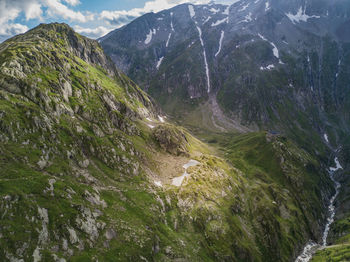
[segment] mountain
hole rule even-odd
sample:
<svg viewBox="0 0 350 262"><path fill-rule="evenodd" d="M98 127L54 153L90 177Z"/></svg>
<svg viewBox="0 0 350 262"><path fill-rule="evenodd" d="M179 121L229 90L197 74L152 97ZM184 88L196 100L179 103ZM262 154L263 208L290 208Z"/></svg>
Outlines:
<svg viewBox="0 0 350 262"><path fill-rule="evenodd" d="M67 24L41 24L23 35L15 36L0 45L0 214L0 256L2 261L240 261L290 261L296 257L308 239L320 239L326 216L325 209L334 191L326 169L331 151L321 140L315 140L312 150L305 149L288 136L275 132L225 133L207 134L210 143L201 142L185 128L165 117L152 99L117 68L105 54L98 42L75 33ZM179 8L189 8L185 4Z"/></svg>
<svg viewBox="0 0 350 262"><path fill-rule="evenodd" d="M202 5L183 4L168 10L144 15L127 25L108 34L100 40L101 45L118 67L152 95L165 111L186 125L195 129L197 125L210 130L234 130L243 131L267 129L282 131L294 137L297 132L299 138L312 133L312 138L317 133L322 137L326 132L334 148L341 144L341 138L347 135L349 128L349 34L347 33L350 13L350 5L348 1L340 0L289 1L242 0L230 6L216 4Z"/></svg>

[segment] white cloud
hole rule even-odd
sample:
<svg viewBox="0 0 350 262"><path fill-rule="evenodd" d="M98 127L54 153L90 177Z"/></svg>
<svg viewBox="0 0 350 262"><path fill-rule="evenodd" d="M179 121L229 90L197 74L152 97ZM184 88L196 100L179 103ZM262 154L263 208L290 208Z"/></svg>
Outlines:
<svg viewBox="0 0 350 262"><path fill-rule="evenodd" d="M14 23L10 24L6 24L0 27L0 37L3 36L7 36L14 35L26 32L29 28L25 25L24 25L17 23Z"/></svg>
<svg viewBox="0 0 350 262"><path fill-rule="evenodd" d="M26 21L27 20L33 19L37 18L40 18L42 14L41 4L34 2L29 5L28 6L25 10Z"/></svg>
<svg viewBox="0 0 350 262"><path fill-rule="evenodd" d="M78 0L0 0L0 41L19 33L22 33L28 30L28 26L18 23L18 18L23 14L26 20L36 19L43 20L48 17L52 18L56 18L83 23L93 20L95 15L90 12L85 12L75 11L69 8L66 4L73 6L77 5L81 2Z"/></svg>
<svg viewBox="0 0 350 262"><path fill-rule="evenodd" d="M106 21L107 23L115 25L119 27L129 22L133 19L142 15L146 13L153 12L158 12L162 10L171 8L179 4L190 2L197 4L201 4L208 3L210 0L194 0L190 1L186 0L153 0L145 3L142 8L136 8L129 10L123 10L109 11L105 10L100 13L100 19Z"/></svg>
<svg viewBox="0 0 350 262"><path fill-rule="evenodd" d="M103 11L99 14L84 11L74 10L71 7L79 5L82 0L0 0L0 42L5 39L19 33L22 33L28 30L27 26L20 23L21 19L24 17L26 21L37 19L44 22L47 18L77 23L80 27L76 27L77 31L93 38L99 37L107 33L111 30L121 26L146 13L153 12L158 12L162 10L171 8L176 5L188 2L195 4L201 4L208 3L210 0L150 0L144 3L142 8L134 8L130 10L118 10L114 11L108 10ZM217 2L233 3L240 0L217 0ZM100 21L93 21L96 17ZM88 27L83 25L88 22ZM92 27L96 24L96 28Z"/></svg>
<svg viewBox="0 0 350 262"><path fill-rule="evenodd" d="M22 12L24 13L27 20L37 18L38 18L42 15L41 5L38 0L0 0L0 23L4 23L17 18Z"/></svg>
<svg viewBox="0 0 350 262"><path fill-rule="evenodd" d="M47 12L49 16L58 16L68 20L81 22L83 23L88 21L93 20L93 15L90 13L89 15L85 15L78 11L78 12L74 11L70 9L65 5L60 2L60 0L42 0L46 7L48 7L48 11Z"/></svg>
<svg viewBox="0 0 350 262"><path fill-rule="evenodd" d="M72 6L76 6L76 5L80 4L80 1L78 0L65 0L63 1Z"/></svg>
<svg viewBox="0 0 350 262"><path fill-rule="evenodd" d="M79 33L95 39L100 37L103 36L111 31L111 29L109 29L103 26L101 26L94 28L84 28L80 26L76 26L74 27L75 31Z"/></svg>
<svg viewBox="0 0 350 262"><path fill-rule="evenodd" d="M129 10L119 10L113 11L105 10L100 13L99 19L106 21L109 25L115 25L116 27L120 27L126 24L132 20L146 13L153 12L158 12L162 10L171 8L177 5L185 3L200 4L206 4L210 2L210 0L153 0L146 2L142 8L136 8ZM239 0L216 0L216 3L227 4L231 4L241 1Z"/></svg>
<svg viewBox="0 0 350 262"><path fill-rule="evenodd" d="M13 35L23 33L27 31L28 27L19 23L13 22L25 8L26 10L26 17L34 16L36 14L33 10L33 4L35 1L28 0L26 1L20 1L12 0L11 2L6 0L0 0L0 41L4 40L9 37Z"/></svg>

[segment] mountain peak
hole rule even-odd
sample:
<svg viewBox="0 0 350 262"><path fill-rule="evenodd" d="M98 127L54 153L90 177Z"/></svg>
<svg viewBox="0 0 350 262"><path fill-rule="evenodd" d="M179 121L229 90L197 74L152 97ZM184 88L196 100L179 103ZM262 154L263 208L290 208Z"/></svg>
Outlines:
<svg viewBox="0 0 350 262"><path fill-rule="evenodd" d="M41 24L24 34L19 35L4 42L0 47L0 51L7 49L8 50L12 50L12 52L5 52L1 54L0 60L9 61L15 59L23 60L26 55L22 52L25 50L38 58L43 58L40 62L45 60L53 54L56 56L55 61L49 61L53 64L57 64L59 60L63 65L65 62L60 60L65 57L78 57L88 63L100 66L106 70L110 76L115 75L117 71L115 66L109 57L106 56L99 43L95 40L82 36L74 31L70 26L64 23L52 23L48 24ZM30 71L34 68L30 67L26 68ZM41 66L40 63L32 66Z"/></svg>
<svg viewBox="0 0 350 262"><path fill-rule="evenodd" d="M35 30L42 29L50 30L54 30L58 32L64 30L74 31L68 24L64 23L52 22L54 23L41 23L36 27L31 30Z"/></svg>

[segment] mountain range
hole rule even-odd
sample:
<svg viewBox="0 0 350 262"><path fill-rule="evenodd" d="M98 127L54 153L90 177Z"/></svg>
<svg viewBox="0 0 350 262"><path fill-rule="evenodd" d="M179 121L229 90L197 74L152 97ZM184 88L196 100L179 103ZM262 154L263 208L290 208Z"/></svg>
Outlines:
<svg viewBox="0 0 350 262"><path fill-rule="evenodd" d="M210 3L205 5L181 4L171 9L145 15L95 41L80 35L66 24L42 24L24 34L16 36L0 44L0 258L4 261L304 261L335 261L346 261L350 256L350 218L348 164L350 160L350 103L350 2L343 0L243 0L230 5ZM327 246L322 243L325 237Z"/></svg>
<svg viewBox="0 0 350 262"><path fill-rule="evenodd" d="M338 122L342 125L342 119L348 119L348 70L349 38L348 27L349 5L347 1L261 1L240 1L230 6L216 4L204 5L196 5L185 4L157 13L146 14L120 29L115 30L99 40L102 46L119 68L133 79L153 96L166 112L186 122L193 123L193 118L199 119L199 124L207 128L214 127L223 129L243 131L246 126L251 130L272 129L282 129L280 120L288 121L290 126L297 129L302 117L314 123L317 132L331 131L333 123L329 123L328 116L340 111Z"/></svg>

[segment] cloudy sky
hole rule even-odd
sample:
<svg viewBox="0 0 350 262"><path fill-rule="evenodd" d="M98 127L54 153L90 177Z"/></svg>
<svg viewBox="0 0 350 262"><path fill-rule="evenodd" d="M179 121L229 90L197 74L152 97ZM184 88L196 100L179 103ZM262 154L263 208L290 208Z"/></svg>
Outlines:
<svg viewBox="0 0 350 262"><path fill-rule="evenodd" d="M0 0L0 42L14 35L25 32L41 23L60 22L64 22L72 26L78 32L92 38L97 38L116 28L120 27L141 15L150 12L157 12L161 10L170 8L180 3L191 2L197 4L206 3L210 0ZM218 3L228 3L235 0L217 0Z"/></svg>

